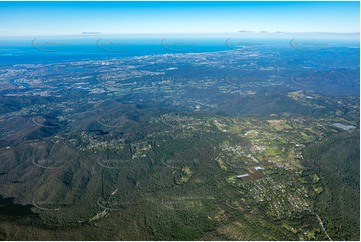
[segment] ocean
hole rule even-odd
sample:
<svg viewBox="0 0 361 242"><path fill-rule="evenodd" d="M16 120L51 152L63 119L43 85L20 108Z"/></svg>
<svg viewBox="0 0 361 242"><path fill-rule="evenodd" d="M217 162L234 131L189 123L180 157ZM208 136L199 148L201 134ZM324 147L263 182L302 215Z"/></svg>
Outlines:
<svg viewBox="0 0 361 242"><path fill-rule="evenodd" d="M99 60L115 58L122 58L138 56L166 54L194 53L211 52L231 50L242 48L260 50L267 48L291 48L309 51L330 47L340 46L345 47L359 48L359 40L337 40L289 38L275 38L271 39L259 38L253 38L217 36L213 38L163 37L141 38L134 37L84 36L72 36L68 37L55 37L11 38L9 37L0 39L0 65L48 63L55 63L71 61L90 60Z"/></svg>

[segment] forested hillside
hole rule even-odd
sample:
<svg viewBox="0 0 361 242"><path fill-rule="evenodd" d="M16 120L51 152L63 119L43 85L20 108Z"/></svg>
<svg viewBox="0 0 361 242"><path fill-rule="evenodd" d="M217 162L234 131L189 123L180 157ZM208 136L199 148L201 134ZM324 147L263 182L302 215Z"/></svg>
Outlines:
<svg viewBox="0 0 361 242"><path fill-rule="evenodd" d="M321 179L320 181L323 185L323 192L317 198L315 202L315 208L323 219L326 229L333 240L359 240L360 226L359 220L360 208L360 199L359 195L360 185L360 160L359 151L360 153L359 131L354 131L356 132L339 134L326 139L320 143L307 147L304 153L305 158L310 169L316 171L319 175Z"/></svg>

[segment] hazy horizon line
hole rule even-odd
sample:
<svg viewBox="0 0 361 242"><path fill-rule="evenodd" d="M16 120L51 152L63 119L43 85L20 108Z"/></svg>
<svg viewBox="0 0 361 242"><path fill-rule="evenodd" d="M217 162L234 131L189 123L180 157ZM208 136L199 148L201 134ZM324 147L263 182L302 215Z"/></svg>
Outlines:
<svg viewBox="0 0 361 242"><path fill-rule="evenodd" d="M261 36L272 35L278 36L287 35L303 35L301 34L310 35L325 35L348 36L356 36L360 37L360 32L319 32L321 31L313 32L288 32L278 31L274 32L262 31L249 31L241 30L243 31L231 32L212 32L196 33L188 32L178 33L174 32L164 33L103 33L99 31L85 31L78 33L57 33L35 34L37 33L32 34L28 34L12 35L0 34L1 37L18 37L16 38L23 37L53 37L60 36L58 37L75 36L116 36L114 35L120 36L133 35L138 36L142 35L147 36L158 35L156 36L163 35L161 36L168 35L227 35L257 35Z"/></svg>

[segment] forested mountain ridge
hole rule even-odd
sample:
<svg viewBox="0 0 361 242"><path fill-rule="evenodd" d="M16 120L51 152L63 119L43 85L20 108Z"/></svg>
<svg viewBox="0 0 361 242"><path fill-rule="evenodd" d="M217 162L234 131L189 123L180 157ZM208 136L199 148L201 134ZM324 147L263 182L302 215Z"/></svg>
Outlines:
<svg viewBox="0 0 361 242"><path fill-rule="evenodd" d="M309 146L305 149L304 154L306 160L307 166L318 173L321 182L323 186L323 192L317 198L315 202L315 210L319 212L323 220L325 227L329 232L330 237L335 240L359 240L360 226L359 219L360 207L359 203L360 199L359 193L360 187L360 158L359 154L360 150L360 135L358 130L351 133L341 133L325 139L320 143Z"/></svg>

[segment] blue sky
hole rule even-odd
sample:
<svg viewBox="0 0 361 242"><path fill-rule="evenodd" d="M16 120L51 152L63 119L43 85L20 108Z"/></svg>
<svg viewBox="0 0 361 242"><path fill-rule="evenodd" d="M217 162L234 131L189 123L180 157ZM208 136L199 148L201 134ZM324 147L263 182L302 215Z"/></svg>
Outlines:
<svg viewBox="0 0 361 242"><path fill-rule="evenodd" d="M69 35L76 35L85 32L100 32L104 34L145 34L158 33L162 34L177 33L229 33L243 30L276 32L274 31L295 32L359 32L360 27L359 20L359 2L86 2L0 2L0 36Z"/></svg>

